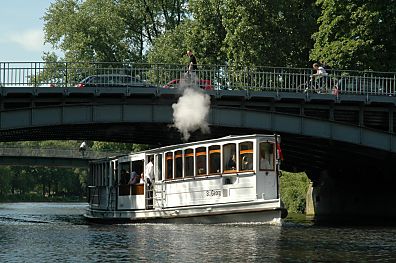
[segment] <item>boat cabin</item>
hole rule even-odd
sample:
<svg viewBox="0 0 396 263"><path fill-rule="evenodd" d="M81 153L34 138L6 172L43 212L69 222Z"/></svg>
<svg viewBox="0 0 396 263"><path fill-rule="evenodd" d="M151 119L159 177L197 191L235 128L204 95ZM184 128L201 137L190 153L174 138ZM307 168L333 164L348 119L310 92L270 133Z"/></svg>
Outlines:
<svg viewBox="0 0 396 263"><path fill-rule="evenodd" d="M96 210L113 211L160 210L171 208L205 206L215 204L222 204L260 200L279 200L279 183L278 179L279 157L278 150L280 137L275 135L246 135L242 136L230 136L205 141L188 143L154 149L142 152L98 160L90 162L89 177L89 201L90 209ZM150 158L153 158L153 165L152 184L148 183L145 175ZM132 177L141 176L141 180L131 183Z"/></svg>

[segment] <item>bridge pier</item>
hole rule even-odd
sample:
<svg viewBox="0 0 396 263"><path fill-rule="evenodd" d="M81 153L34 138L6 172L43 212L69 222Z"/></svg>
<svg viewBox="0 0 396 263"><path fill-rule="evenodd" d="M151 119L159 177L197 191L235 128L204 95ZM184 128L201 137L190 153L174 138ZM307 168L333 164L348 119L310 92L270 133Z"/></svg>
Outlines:
<svg viewBox="0 0 396 263"><path fill-rule="evenodd" d="M396 172L394 169L380 169L375 166L369 166L357 168L344 166L340 169L334 170L324 170L307 176L314 179L308 190L307 195L306 214L313 216L317 222L329 221L334 222L357 222L380 223L384 220L396 218L396 207L394 203L396 200L396 192L394 189L396 182L395 176Z"/></svg>

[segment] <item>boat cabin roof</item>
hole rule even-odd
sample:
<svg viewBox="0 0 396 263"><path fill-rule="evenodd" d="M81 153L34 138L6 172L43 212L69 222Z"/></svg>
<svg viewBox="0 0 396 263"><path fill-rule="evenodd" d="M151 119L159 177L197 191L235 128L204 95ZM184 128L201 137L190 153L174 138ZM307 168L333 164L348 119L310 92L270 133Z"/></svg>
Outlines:
<svg viewBox="0 0 396 263"><path fill-rule="evenodd" d="M191 142L187 143L172 145L148 150L134 153L127 154L119 156L109 157L91 161L91 163L99 162L103 162L104 160L109 161L116 159L120 162L123 162L129 160L133 161L134 160L140 160L144 159L145 155L152 154L160 152L171 151L175 149L193 147L197 145L204 145L220 143L225 142L236 141L259 138L266 139L270 141L275 141L275 135L252 134L250 135L231 135L219 138L212 139L200 141ZM278 143L280 137L277 137Z"/></svg>
<svg viewBox="0 0 396 263"><path fill-rule="evenodd" d="M212 139L200 141L191 142L187 143L172 145L148 150L144 151L146 154L156 153L159 151L169 151L175 149L192 147L196 145L203 145L219 143L224 142L237 141L249 139L262 138L267 139L271 141L275 141L275 135L253 134L249 135L231 135L219 138Z"/></svg>

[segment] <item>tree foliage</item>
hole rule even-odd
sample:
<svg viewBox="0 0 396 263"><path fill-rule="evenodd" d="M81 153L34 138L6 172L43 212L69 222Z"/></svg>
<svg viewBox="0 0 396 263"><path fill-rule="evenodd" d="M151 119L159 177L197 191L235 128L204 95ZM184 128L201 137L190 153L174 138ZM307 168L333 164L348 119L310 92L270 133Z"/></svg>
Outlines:
<svg viewBox="0 0 396 263"><path fill-rule="evenodd" d="M306 201L306 196L310 181L305 173L296 173L282 172L282 176L280 179L280 186L281 198L285 205L288 211L292 213L305 213Z"/></svg>
<svg viewBox="0 0 396 263"><path fill-rule="evenodd" d="M144 59L144 51L147 45L151 45L154 39L168 30L173 28L183 20L185 12L183 6L185 1L125 0L121 1L107 0L56 0L51 4L43 17L45 24L44 28L46 41L64 52L66 61L127 62L125 61L139 62Z"/></svg>
<svg viewBox="0 0 396 263"><path fill-rule="evenodd" d="M305 65L311 45L310 37L316 28L315 21L316 8L311 1L284 0L276 1L267 0L261 1L250 1L228 0L224 8L224 26L227 32L223 47L227 54L228 62L233 65L240 66L260 66L264 65L273 66L298 66Z"/></svg>
<svg viewBox="0 0 396 263"><path fill-rule="evenodd" d="M28 196L32 194L40 195L44 198L63 197L83 197L86 193L87 170L79 168L72 169L68 168L40 167L6 166L0 168L0 200L7 199L11 194L14 198L19 196L23 200L27 200ZM81 142L72 140L62 141L50 140L46 141L2 142L1 141L0 146L5 147L38 148L50 148L73 149L78 149ZM93 150L119 152L125 153L145 150L149 148L147 145L121 143L101 142L93 141L95 142L88 142L89 147Z"/></svg>
<svg viewBox="0 0 396 263"><path fill-rule="evenodd" d="M102 151L122 152L126 153L129 152L136 152L145 150L149 149L149 146L147 145L135 144L121 143L105 142L101 142L97 141L93 143L92 148L93 150Z"/></svg>
<svg viewBox="0 0 396 263"><path fill-rule="evenodd" d="M42 167L24 167L20 166L16 167L0 167L0 200L6 199L10 196L20 196L25 198L30 195L35 194L43 198L47 197L60 196L65 197L69 196L81 197L85 195L86 189L86 181L87 173L85 169L73 169Z"/></svg>
<svg viewBox="0 0 396 263"><path fill-rule="evenodd" d="M44 16L45 40L65 53L64 61L148 62L153 63L186 63L185 49L192 49L198 59L198 64L224 64L238 67L279 66L302 67L310 66L311 61L322 61L334 68L345 69L365 69L384 70L395 69L395 46L396 6L393 1L367 0L356 1L348 0L301 0L255 0L251 1L231 0L117 0L55 0L50 6ZM44 59L53 60L59 59L47 53Z"/></svg>
<svg viewBox="0 0 396 263"><path fill-rule="evenodd" d="M395 1L367 0L356 1L350 0L318 0L317 3L321 8L321 15L318 21L320 26L318 31L312 35L315 41L314 47L311 53L311 58L314 60L322 61L334 68L343 69L377 70L390 71L396 69L396 5Z"/></svg>

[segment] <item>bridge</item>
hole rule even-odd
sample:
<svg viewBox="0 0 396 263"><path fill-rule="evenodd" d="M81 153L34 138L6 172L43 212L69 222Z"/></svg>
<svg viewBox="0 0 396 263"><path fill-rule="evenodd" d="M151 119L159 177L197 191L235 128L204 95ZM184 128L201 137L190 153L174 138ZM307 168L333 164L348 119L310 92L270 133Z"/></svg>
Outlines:
<svg viewBox="0 0 396 263"><path fill-rule="evenodd" d="M83 154L77 149L40 148L9 147L0 147L0 165L23 166L44 166L51 167L74 168L76 167L81 168L88 168L89 161L96 159L121 155L126 153L103 151L95 151L88 148Z"/></svg>
<svg viewBox="0 0 396 263"><path fill-rule="evenodd" d="M232 69L225 66L201 66L198 73L199 79L210 80L211 88L204 91L210 96L210 110L208 118L210 133L193 132L190 140L206 139L234 134L261 133L279 133L282 138L282 148L285 158L281 168L291 171L305 171L313 182L313 201L317 215L396 215L396 209L388 202L396 197L392 188L396 181L394 176L396 169L393 164L396 158L395 113L396 100L395 95L396 73L340 71L331 70L327 80L319 84L311 78L311 69L268 68ZM183 142L179 133L173 126L173 106L181 95L180 90L165 87L170 80L183 78L182 65L131 65L64 63L35 63L25 64L2 62L0 70L0 80L2 84L0 102L0 140L5 141L63 139L116 141L147 144L157 146ZM139 81L132 85L107 81L90 86L76 87L86 76L127 75Z"/></svg>

